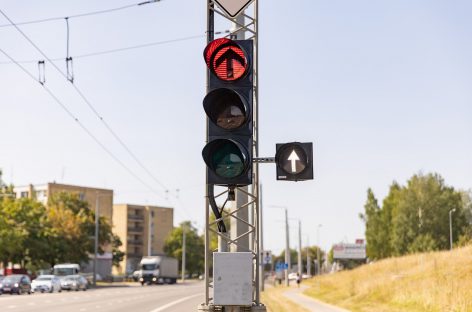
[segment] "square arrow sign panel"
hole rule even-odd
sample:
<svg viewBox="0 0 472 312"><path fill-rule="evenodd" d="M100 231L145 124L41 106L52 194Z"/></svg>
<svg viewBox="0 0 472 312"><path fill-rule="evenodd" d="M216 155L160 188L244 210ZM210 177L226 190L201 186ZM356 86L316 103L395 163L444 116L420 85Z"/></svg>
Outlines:
<svg viewBox="0 0 472 312"><path fill-rule="evenodd" d="M216 3L224 10L226 14L233 18L240 14L253 0L215 0Z"/></svg>

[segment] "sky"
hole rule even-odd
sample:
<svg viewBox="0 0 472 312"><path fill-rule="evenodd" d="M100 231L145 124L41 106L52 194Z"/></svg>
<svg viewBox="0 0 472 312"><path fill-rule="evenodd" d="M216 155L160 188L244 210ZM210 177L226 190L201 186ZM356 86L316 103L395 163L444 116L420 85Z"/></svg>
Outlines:
<svg viewBox="0 0 472 312"><path fill-rule="evenodd" d="M284 211L270 206L286 206L289 212L291 247L298 246L298 220L302 221L303 245L320 243L324 249L340 241L351 242L364 236L364 226L358 215L363 211L367 188L372 188L379 201L385 197L393 180L403 184L414 174L436 172L457 189L472 189L472 57L472 3L468 1L405 0L391 1L332 1L297 0L293 1L259 1L260 157L274 157L276 143L296 141L314 143L314 180L301 182L276 181L275 164L260 164L260 173L263 195L265 249L278 253L284 248ZM202 55L206 42L206 2L191 0L163 0L158 2L106 13L69 19L69 52L73 59L74 82L97 112L154 177L149 176L116 139L65 79L48 63L45 68L46 87L63 103L73 118L35 81L0 53L0 165L6 182L21 185L53 182L114 189L116 203L161 205L175 208L175 224L190 219L201 230L204 223L204 190L205 166L200 154L205 142L205 115L202 104L205 93L206 68ZM42 0L0 0L0 9L16 23L53 17L63 17L135 4L140 1L122 0ZM37 45L64 72L67 47L66 19L18 26ZM38 78L38 61L44 59L27 40L0 15L0 48L18 61L33 61L21 65ZM160 43L148 47L86 57L81 55L149 43ZM75 118L114 156L109 155L79 125ZM231 29L231 24L219 19L215 30Z"/></svg>

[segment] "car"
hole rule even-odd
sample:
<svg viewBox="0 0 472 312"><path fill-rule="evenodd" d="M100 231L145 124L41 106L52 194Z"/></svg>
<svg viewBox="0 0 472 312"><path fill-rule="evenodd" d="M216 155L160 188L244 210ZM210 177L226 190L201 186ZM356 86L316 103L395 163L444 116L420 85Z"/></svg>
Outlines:
<svg viewBox="0 0 472 312"><path fill-rule="evenodd" d="M76 279L77 279L78 289L79 290L87 291L89 283L85 277L81 275L75 275Z"/></svg>
<svg viewBox="0 0 472 312"><path fill-rule="evenodd" d="M86 291L87 289L88 283L85 277L84 277L80 275L69 275L61 279L61 288L64 290L69 290L67 291L73 290L77 291L81 290Z"/></svg>
<svg viewBox="0 0 472 312"><path fill-rule="evenodd" d="M141 276L141 271L139 270L137 270L132 273L132 278L135 282L139 281L139 280Z"/></svg>
<svg viewBox="0 0 472 312"><path fill-rule="evenodd" d="M15 293L19 295L26 293L31 294L31 282L30 278L26 275L22 274L15 274L7 276L2 280L0 284L0 288L2 293L8 293L13 294Z"/></svg>
<svg viewBox="0 0 472 312"><path fill-rule="evenodd" d="M55 291L61 292L62 291L61 284L59 278L54 275L40 275L39 277L32 281L31 285L32 291L33 292L39 292L43 293L45 292L49 292L51 293Z"/></svg>
<svg viewBox="0 0 472 312"><path fill-rule="evenodd" d="M3 278L4 280L4 276L2 275L0 275L0 283L1 285ZM2 290L0 286L0 296L2 294Z"/></svg>

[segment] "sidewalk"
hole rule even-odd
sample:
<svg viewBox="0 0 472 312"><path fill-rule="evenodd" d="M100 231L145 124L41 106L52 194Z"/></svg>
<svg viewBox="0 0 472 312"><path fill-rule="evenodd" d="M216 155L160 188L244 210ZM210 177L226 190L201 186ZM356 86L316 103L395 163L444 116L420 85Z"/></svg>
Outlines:
<svg viewBox="0 0 472 312"><path fill-rule="evenodd" d="M283 293L284 296L294 302L306 309L310 311L317 312L350 312L348 310L331 305L315 299L311 297L304 295L303 292L307 287L302 285L300 288L292 287L288 290Z"/></svg>

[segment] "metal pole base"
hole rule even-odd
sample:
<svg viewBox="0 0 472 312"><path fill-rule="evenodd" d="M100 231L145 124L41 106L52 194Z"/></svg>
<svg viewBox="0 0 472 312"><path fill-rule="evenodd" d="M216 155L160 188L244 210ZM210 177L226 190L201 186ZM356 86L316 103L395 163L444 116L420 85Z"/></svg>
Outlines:
<svg viewBox="0 0 472 312"><path fill-rule="evenodd" d="M206 312L259 312L266 312L267 310L266 306L263 305L247 307L248 306L217 306L210 304L211 305L200 304L197 309L197 311Z"/></svg>

